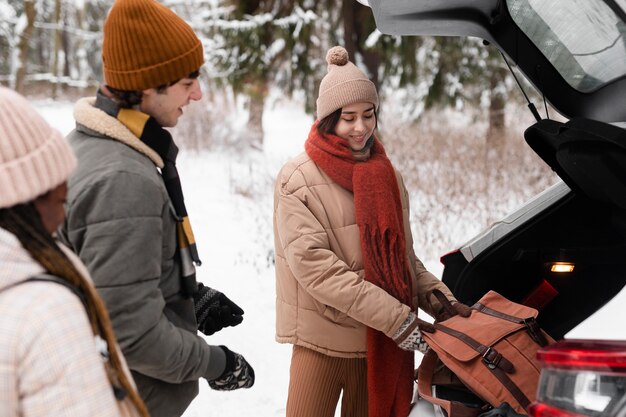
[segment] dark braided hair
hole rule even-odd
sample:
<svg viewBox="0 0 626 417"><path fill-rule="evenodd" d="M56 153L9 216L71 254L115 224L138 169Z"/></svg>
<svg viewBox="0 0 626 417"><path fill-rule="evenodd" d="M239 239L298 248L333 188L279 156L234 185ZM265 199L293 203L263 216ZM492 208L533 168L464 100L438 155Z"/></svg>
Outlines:
<svg viewBox="0 0 626 417"><path fill-rule="evenodd" d="M87 315L94 335L99 335L108 343L109 357L105 365L109 381L114 387L123 389L128 395L130 400L142 417L150 417L146 406L124 371L120 354L116 346L116 340L106 306L95 289L75 267L70 260L59 247L54 239L44 227L38 212L33 203L26 203L7 208L0 209L0 227L10 232L16 236L27 252L51 274L66 280L81 291L85 295Z"/></svg>

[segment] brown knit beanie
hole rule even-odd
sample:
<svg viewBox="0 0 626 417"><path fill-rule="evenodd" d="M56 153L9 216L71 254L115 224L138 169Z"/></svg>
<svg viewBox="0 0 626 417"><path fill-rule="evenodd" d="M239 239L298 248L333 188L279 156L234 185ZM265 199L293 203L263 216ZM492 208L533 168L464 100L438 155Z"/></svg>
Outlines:
<svg viewBox="0 0 626 417"><path fill-rule="evenodd" d="M74 154L61 133L50 127L25 98L14 91L4 87L0 87L0 208L8 208L15 205L28 202L49 191L66 181L69 175L76 166L76 160Z"/></svg>
<svg viewBox="0 0 626 417"><path fill-rule="evenodd" d="M321 81L317 103L317 119L320 120L337 110L347 105L360 102L368 102L374 104L375 108L378 108L379 101L374 83L359 69L351 62L349 61L346 49L340 46L336 46L328 50L326 57L328 65L328 73Z"/></svg>
<svg viewBox="0 0 626 417"><path fill-rule="evenodd" d="M182 79L200 68L204 61L202 44L190 26L171 10L154 0L116 0L108 14L105 22L102 55L105 83L111 87L123 90L140 90L158 87Z"/></svg>

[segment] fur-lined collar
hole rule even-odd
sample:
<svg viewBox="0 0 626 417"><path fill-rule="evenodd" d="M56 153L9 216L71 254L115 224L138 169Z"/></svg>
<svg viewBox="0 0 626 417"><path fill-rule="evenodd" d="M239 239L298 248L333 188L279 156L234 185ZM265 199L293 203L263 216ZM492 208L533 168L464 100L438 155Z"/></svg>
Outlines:
<svg viewBox="0 0 626 417"><path fill-rule="evenodd" d="M76 122L94 131L125 144L148 157L157 167L163 168L164 164L162 158L152 149L142 142L125 126L116 119L110 116L103 111L95 107L95 97L81 98L76 104L74 108L74 117Z"/></svg>

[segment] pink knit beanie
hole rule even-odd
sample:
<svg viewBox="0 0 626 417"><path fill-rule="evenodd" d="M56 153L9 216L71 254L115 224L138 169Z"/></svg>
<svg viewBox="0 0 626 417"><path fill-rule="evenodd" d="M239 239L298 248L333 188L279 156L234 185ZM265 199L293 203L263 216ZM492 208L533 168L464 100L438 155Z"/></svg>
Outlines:
<svg viewBox="0 0 626 417"><path fill-rule="evenodd" d="M19 204L28 202L52 189L66 181L69 175L76 165L76 160L74 154L61 133L50 127L47 123L28 102L25 98L14 91L0 86L0 208L7 208Z"/></svg>
<svg viewBox="0 0 626 417"><path fill-rule="evenodd" d="M359 69L351 62L349 61L346 49L340 46L335 46L327 52L326 60L328 64L328 74L322 79L319 90L319 95L317 101L317 119L320 120L337 110L347 105L360 102L368 102L373 104L377 109L379 102L377 92L374 83Z"/></svg>

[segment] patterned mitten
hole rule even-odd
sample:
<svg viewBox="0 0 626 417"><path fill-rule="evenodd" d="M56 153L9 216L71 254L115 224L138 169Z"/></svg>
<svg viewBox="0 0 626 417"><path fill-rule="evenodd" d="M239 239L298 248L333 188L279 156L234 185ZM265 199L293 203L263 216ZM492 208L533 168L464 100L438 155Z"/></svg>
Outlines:
<svg viewBox="0 0 626 417"><path fill-rule="evenodd" d="M429 348L421 333L423 331L432 333L436 330L433 325L418 318L414 312L410 312L408 317L394 334L393 339L402 350L414 351L416 350L425 353Z"/></svg>
<svg viewBox="0 0 626 417"><path fill-rule="evenodd" d="M220 346L224 351L226 355L226 366L224 372L218 378L208 381L210 387L215 390L224 391L229 391L244 388L249 388L253 386L255 380L255 376L253 368L248 363L242 355L231 351L226 346Z"/></svg>

